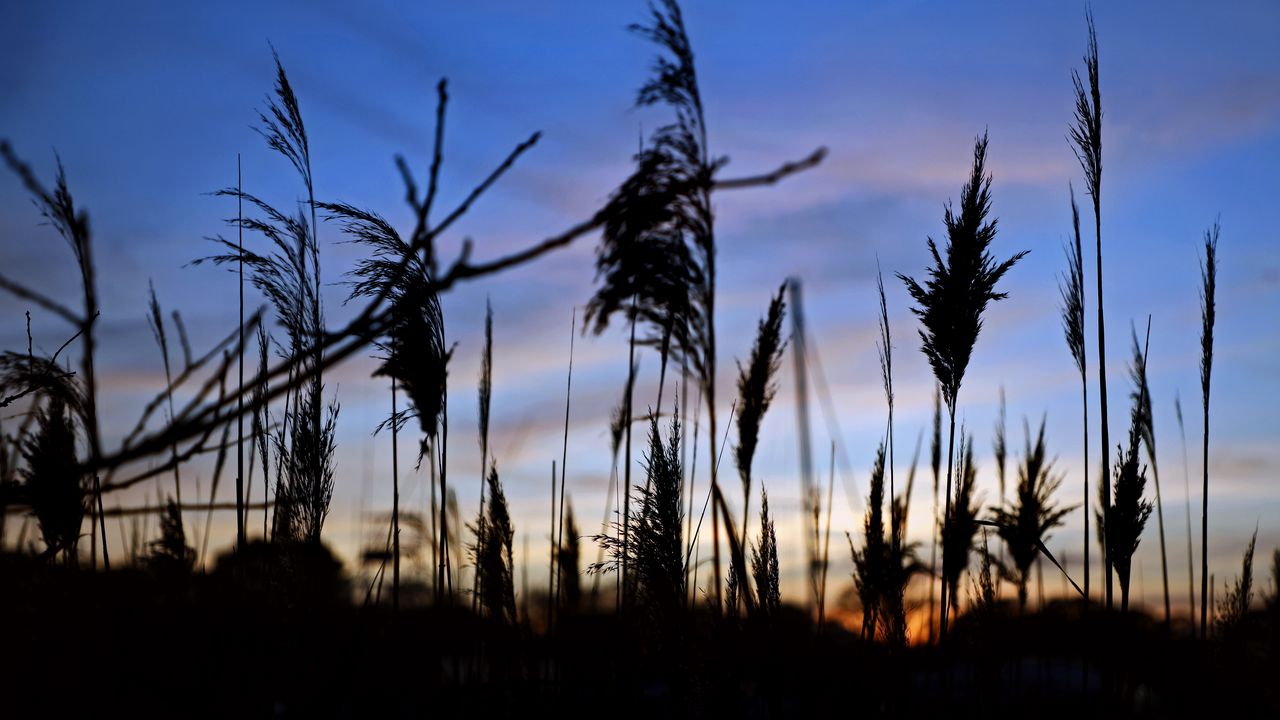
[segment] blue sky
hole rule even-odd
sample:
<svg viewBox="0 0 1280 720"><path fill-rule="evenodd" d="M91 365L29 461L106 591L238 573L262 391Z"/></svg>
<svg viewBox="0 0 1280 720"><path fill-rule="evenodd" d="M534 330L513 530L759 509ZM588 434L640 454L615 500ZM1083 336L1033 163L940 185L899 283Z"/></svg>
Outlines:
<svg viewBox="0 0 1280 720"><path fill-rule="evenodd" d="M521 140L540 129L544 138L459 224L442 249L447 257L468 236L482 258L516 249L587 218L626 174L639 138L667 119L659 112L631 107L655 50L625 29L645 17L643 4L586 2L417 4L316 2L197 5L162 3L5 4L0 13L0 134L49 178L57 149L78 200L90 213L102 286L101 359L105 436L117 440L160 384L161 363L144 323L147 281L185 317L198 351L234 326L235 282L226 272L184 264L206 253L235 206L207 193L235 182L236 153L241 153L246 189L284 204L300 192L284 163L250 130L273 82L270 45L277 49L298 94L312 143L317 195L379 210L402 227L409 222L392 156L402 152L422 175L429 159L436 80L451 83L441 207L456 202ZM754 173L827 146L824 165L775 187L718 195L720 418L729 416L735 358L743 358L770 293L789 275L804 279L808 323L831 386L848 458L836 497L835 529L855 531L884 413L875 350L875 270L923 274L926 236L940 237L943 203L959 194L976 134L989 131L998 255L1032 251L1006 278L1009 300L990 307L957 411L977 438L980 487L995 500L995 477L989 449L1000 387L1007 393L1011 446L1021 450L1021 419L1047 417L1049 447L1065 477L1062 501L1076 504L1080 494L1079 386L1058 321L1056 284L1069 227L1068 181L1086 204L1080 172L1065 136L1072 109L1070 75L1085 47L1084 6L1073 3L803 3L690 3L686 13L708 116L712 152L731 156L728 175ZM1122 4L1097 8L1104 110L1104 262L1113 440L1127 413L1128 327L1152 316L1150 368L1175 603L1185 596L1185 494L1173 399L1180 392L1187 423L1193 502L1199 502L1198 261L1204 228L1221 217L1219 311L1211 429L1211 562L1219 578L1229 575L1256 523L1262 549L1280 545L1280 454L1273 405L1280 396L1280 253L1267 211L1280 191L1280 8L1267 2ZM532 265L459 288L444 299L449 336L459 344L451 374L451 474L464 509L476 503L475 386L485 297L495 307L495 451L520 534L529 534L531 583L545 563L548 464L559 455L570 314L592 294L594 236ZM388 438L369 435L388 401L384 383L368 378L373 363L360 359L326 377L341 403L339 485L326 536L346 558L376 529L359 515L389 503ZM585 527L601 518L609 472L607 417L626 377L626 337L617 329L577 340L567 485ZM39 219L15 178L0 178L0 268L58 298L77 296L70 251ZM789 358L761 440L755 472L770 489L791 596L800 597L795 412ZM916 433L930 422L932 380L901 283L887 278L895 349L900 467L908 463ZM341 274L357 257L332 226L321 226L327 311L332 325L349 316ZM2 297L0 347L24 346L23 302ZM1160 592L1155 518L1138 551L1149 601ZM1049 543L1079 568L1081 514L1077 510ZM32 311L36 343L53 350L70 334L55 318ZM1091 366L1096 363L1092 235L1085 238ZM813 445L823 468L831 432L815 402ZM656 394L657 357L642 357L641 398ZM422 504L427 485L406 459L407 501ZM1091 459L1098 457L1096 370L1090 370ZM234 519L215 519L213 545L229 542ZM833 577L848 576L843 540L833 547ZM927 512L916 510L911 532L927 538ZM916 508L930 504L926 481L917 486ZM203 494L212 469L197 464Z"/></svg>

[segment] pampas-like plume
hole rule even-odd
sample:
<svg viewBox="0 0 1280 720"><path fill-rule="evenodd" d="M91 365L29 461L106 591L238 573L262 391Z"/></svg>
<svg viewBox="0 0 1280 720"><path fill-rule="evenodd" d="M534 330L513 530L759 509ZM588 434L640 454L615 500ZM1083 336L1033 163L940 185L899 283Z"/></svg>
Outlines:
<svg viewBox="0 0 1280 720"><path fill-rule="evenodd" d="M986 133L976 140L970 176L962 190L959 211L947 204L943 220L948 232L945 262L931 236L927 242L934 264L928 271L928 278L923 286L912 278L898 273L917 306L911 309L919 318L923 327L919 331L923 352L928 359L940 386L943 399L947 406L950 422L946 499L948 507L945 517L950 517L956 402L961 383L982 325L982 315L988 303L1006 298L1006 294L995 289L998 282L1027 252L1023 251L998 264L988 250L996 234L997 220L988 218L991 207L991 178L984 171L988 140ZM947 606L948 586L943 583L941 631L945 634L948 618ZM947 556L944 550L943 576L949 575Z"/></svg>
<svg viewBox="0 0 1280 720"><path fill-rule="evenodd" d="M1013 500L1004 506L993 510L993 520L998 526L998 533L1007 545L1012 566L1009 579L1017 586L1019 609L1025 611L1027 600L1027 588L1033 565L1039 556L1040 548L1049 540L1049 531L1063 524L1063 518L1076 508L1061 507L1052 502L1052 497L1063 481L1063 476L1052 471L1052 461L1047 458L1045 446L1045 423L1043 418L1034 445L1024 421L1025 447L1022 464L1018 468L1018 482Z"/></svg>
<svg viewBox="0 0 1280 720"><path fill-rule="evenodd" d="M745 368L739 363L738 391L739 395L737 420L738 444L735 450L735 458L743 487L744 507L742 538L746 542L748 509L752 482L752 464L757 445L761 422L777 391L775 377L779 369L785 344L781 337L781 327L785 310L784 292L787 287L784 283L771 300L765 317L760 320L749 363Z"/></svg>

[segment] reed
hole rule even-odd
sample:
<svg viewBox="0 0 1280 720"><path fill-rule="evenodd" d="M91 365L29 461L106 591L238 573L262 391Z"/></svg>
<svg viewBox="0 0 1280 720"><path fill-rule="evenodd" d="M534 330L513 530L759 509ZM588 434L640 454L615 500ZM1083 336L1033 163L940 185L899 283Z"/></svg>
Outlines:
<svg viewBox="0 0 1280 720"><path fill-rule="evenodd" d="M1188 586L1189 612L1193 630L1196 626L1196 614L1195 570L1193 544L1192 513L1192 503L1189 482L1189 468L1185 430L1180 399L1180 395L1175 393L1174 403L1176 420L1179 428L1182 452L1182 462L1184 474L1184 486L1187 548Z"/></svg>
<svg viewBox="0 0 1280 720"><path fill-rule="evenodd" d="M149 282L149 307L148 324L162 357L166 387L165 392L169 415L169 423L173 422L175 417L174 413L172 387L172 377L167 339L165 331L163 315L155 291L154 284ZM174 490L177 506L182 507L180 464L177 462L178 454L177 442L170 445L171 460L174 477Z"/></svg>
<svg viewBox="0 0 1280 720"><path fill-rule="evenodd" d="M864 543L861 550L855 548L852 538L846 531L854 568L853 580L862 608L862 638L867 641L874 637L881 606L881 595L884 584L885 566L887 551L883 514L885 449L883 443L878 446L869 481L869 490L863 524Z"/></svg>
<svg viewBox="0 0 1280 720"><path fill-rule="evenodd" d="M766 618L776 616L781 608L780 577L776 534L773 520L770 516L767 493L762 485L761 490L761 502L759 540L752 551L751 570L755 585L760 611Z"/></svg>
<svg viewBox="0 0 1280 720"><path fill-rule="evenodd" d="M988 139L985 133L975 141L970 177L962 189L959 212L948 203L943 217L948 234L944 260L932 238L928 238L927 244L934 263L923 286L904 274L898 274L917 305L911 309L920 319L922 327L919 331L923 352L929 361L940 387L949 417L948 465L944 522L950 522L956 403L965 372L982 325L982 313L990 302L1005 299L1006 293L995 291L997 283L1028 251L1023 251L1002 262L997 262L988 251L996 233L997 220L988 218L991 207L991 179L985 169ZM940 632L945 637L948 619L948 585L944 583L942 592ZM950 569L944 549L943 575L948 576Z"/></svg>
<svg viewBox="0 0 1280 720"><path fill-rule="evenodd" d="M476 585L480 590L480 606L489 617L503 624L514 626L518 620L515 602L513 546L514 532L505 497L496 466L491 465L487 474L488 498L485 514L478 516L475 525L471 528L474 534L474 545L470 548L478 578Z"/></svg>
<svg viewBox="0 0 1280 720"><path fill-rule="evenodd" d="M735 450L735 458L743 489L743 513L742 544L746 544L748 511L752 484L752 463L757 447L761 423L777 392L776 376L780 366L785 343L781 336L781 328L785 311L784 295L786 288L785 282L771 300L766 314L759 322L748 366L738 365L738 409L737 418L738 444Z"/></svg>
<svg viewBox="0 0 1280 720"><path fill-rule="evenodd" d="M1140 465L1139 446L1141 439L1141 396L1132 411L1127 445L1117 447L1118 464L1114 468L1114 492L1110 505L1102 505L1099 519L1106 545L1106 551L1112 562L1121 591L1121 613L1128 612L1132 558L1140 542L1142 533L1153 509L1152 504L1143 498L1146 482L1146 468Z"/></svg>
<svg viewBox="0 0 1280 720"><path fill-rule="evenodd" d="M1228 639L1240 628L1249 612L1253 596L1253 561L1257 537L1256 527L1243 555L1241 572L1233 584L1225 586L1223 601L1215 608L1214 631L1218 637Z"/></svg>
<svg viewBox="0 0 1280 720"><path fill-rule="evenodd" d="M1088 42L1084 57L1087 79L1087 87L1077 71L1072 71L1075 105L1073 124L1069 127L1068 136L1085 178L1087 190L1092 200L1095 221L1097 310L1098 322L1098 361L1102 474L1101 493L1104 510L1110 503L1110 487L1107 481L1111 476L1109 451L1110 445L1105 350L1105 326L1103 297L1101 214L1102 148L1102 112L1100 94L1098 48L1096 31L1091 10L1086 10ZM1113 607L1113 562L1107 553L1108 544L1104 542L1105 597L1108 610ZM1105 527L1099 527L1099 533L1106 533Z"/></svg>
<svg viewBox="0 0 1280 720"><path fill-rule="evenodd" d="M1162 506L1150 389L1146 371L1146 352L1139 344L1135 329L1131 327L1133 360L1130 366L1130 378L1135 387L1131 394L1131 399L1135 404L1139 427L1154 482L1156 502L1155 504L1159 530L1164 610L1164 623L1167 629L1171 627L1171 605L1168 581L1168 569ZM1148 318L1148 337L1150 330L1150 318Z"/></svg>
<svg viewBox="0 0 1280 720"><path fill-rule="evenodd" d="M1006 573L1017 588L1020 611L1025 612L1028 593L1027 589L1034 563L1038 561L1041 547L1047 544L1052 529L1063 525L1063 520L1075 507L1062 507L1053 502L1052 496L1060 487L1064 479L1062 475L1054 472L1045 447L1045 423L1043 418L1033 446L1029 430L1024 421L1025 447L1022 461L1018 468L1018 481L1012 501L993 510L992 519L998 525L997 532L1006 544L1013 571Z"/></svg>
<svg viewBox="0 0 1280 720"><path fill-rule="evenodd" d="M1208 519L1209 443L1209 410L1213 357L1214 326L1216 315L1215 299L1217 268L1217 246L1220 227L1217 221L1204 233L1204 257L1201 263L1201 308L1202 322L1200 371L1203 407L1203 458L1202 462L1203 478L1202 493L1201 638L1208 639L1208 609L1206 602L1210 588L1207 555Z"/></svg>
<svg viewBox="0 0 1280 720"><path fill-rule="evenodd" d="M61 397L55 395L42 407L36 410L35 432L24 437L20 445L23 467L19 472L22 482L20 495L30 507L45 546L44 557L52 559L60 555L65 566L78 565L77 547L88 498L88 485L76 457L76 429L66 404Z"/></svg>
<svg viewBox="0 0 1280 720"><path fill-rule="evenodd" d="M685 604L685 550L682 531L683 519L680 456L680 421L677 413L673 414L666 441L662 437L657 418L650 418L649 446L646 456L646 482L634 488L638 495L638 502L631 519L631 536L625 545L621 539L622 522L614 522L615 534L597 535L592 539L606 549L607 559L588 568L593 573L617 571L621 568L624 555L628 556L630 571L634 573L633 589L637 612L655 628L671 631Z"/></svg>
<svg viewBox="0 0 1280 720"><path fill-rule="evenodd" d="M87 439L89 454L85 465L94 470L91 480L98 523L93 532L101 541L104 569L111 570L106 534L105 521L102 515L101 482L96 470L102 465L103 454L97 406L97 387L95 367L96 345L96 327L100 314L95 268L92 256L92 245L87 212L77 207L68 186L65 171L59 157L53 190L49 190L40 182L31 168L18 158L7 141L0 141L0 157L22 182L41 214L70 247L76 262L82 293L82 311L77 313L38 292L0 276L0 287L19 298L33 302L54 313L74 326L82 347L80 378L83 390L78 414Z"/></svg>
<svg viewBox="0 0 1280 720"><path fill-rule="evenodd" d="M1062 301L1060 309L1065 339L1080 377L1082 404L1083 499L1082 508L1084 534L1082 559L1083 563L1083 582L1086 608L1088 602L1090 587L1089 504L1089 466L1087 366L1085 318L1085 291L1084 286L1082 240L1080 230L1079 210L1075 200L1073 187L1069 184L1074 242L1065 248L1067 259L1067 272L1058 285Z"/></svg>
<svg viewBox="0 0 1280 720"><path fill-rule="evenodd" d="M943 603L941 625L944 637L948 621L947 614L958 614L958 598L957 593L961 576L967 569L979 525L978 521L981 505L980 500L975 496L977 484L977 470L973 457L973 436L966 437L962 427L960 446L957 451L956 480L955 493L951 503L950 513L940 531L943 559L943 579L944 587L956 601L950 605Z"/></svg>

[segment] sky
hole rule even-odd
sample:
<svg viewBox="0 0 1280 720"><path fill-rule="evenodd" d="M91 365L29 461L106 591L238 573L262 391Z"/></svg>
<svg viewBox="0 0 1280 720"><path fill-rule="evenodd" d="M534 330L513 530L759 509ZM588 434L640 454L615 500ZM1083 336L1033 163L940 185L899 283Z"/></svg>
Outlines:
<svg viewBox="0 0 1280 720"><path fill-rule="evenodd" d="M101 294L99 374L105 443L116 445L163 382L162 364L145 321L149 281L165 307L181 311L197 354L235 327L235 276L189 261L210 254L235 204L210 192L234 184L239 154L246 190L285 205L303 192L288 166L252 129L272 87L274 46L296 90L311 142L317 197L375 209L407 232L411 222L393 157L402 153L421 178L429 164L437 80L450 82L439 207L451 207L534 130L542 139L441 241L447 259L469 238L478 260L517 250L587 219L626 175L640 139L669 119L662 111L633 107L656 50L626 28L646 17L644 4L575 2L426 4L302 2L6 4L0 12L0 134L48 180L60 156L76 201L89 211ZM977 134L989 133L997 257L1030 250L1002 284L1010 299L991 305L959 398L957 418L975 437L980 492L988 506L999 500L991 444L1002 389L1006 397L1012 467L1023 454L1023 424L1044 421L1064 504L1081 503L1080 384L1059 325L1058 286L1070 224L1069 182L1089 214L1080 169L1065 136L1073 108L1071 77L1086 47L1084 5L1075 3L975 2L844 3L805 0L789 3L689 3L686 12L714 154L730 157L724 176L755 174L827 147L822 165L773 187L719 193L715 199L718 258L718 417L729 418L736 372L771 295L789 276L802 280L808 332L829 384L834 418L812 397L813 453L823 477L833 438L839 443L833 523L833 597L851 572L844 531L858 538L868 475L886 419L875 346L877 268L884 270L894 353L897 473L901 476L931 418L933 382L898 273L921 277L928 263L926 237L941 238L944 203L959 196ZM1187 528L1200 522L1199 266L1205 229L1220 218L1218 309L1210 429L1210 565L1220 583L1238 571L1240 553L1256 527L1260 553L1280 545L1280 427L1271 412L1280 394L1280 252L1268 211L1280 189L1280 6L1245 1L1226 4L1117 2L1096 8L1104 114L1103 240L1112 440L1122 437L1128 406L1129 329L1151 322L1150 367L1172 602L1187 604ZM450 370L449 476L465 515L474 514L480 488L475 396L486 298L495 311L493 448L534 587L546 581L550 466L561 454L571 319L593 293L595 235L534 263L457 287L442 299L449 340L458 344ZM390 441L371 432L390 408L386 381L369 377L375 362L361 357L325 375L328 391L341 402L336 493L324 536L353 569L361 547L386 536L377 514L390 508ZM566 485L584 533L599 532L610 474L608 418L627 378L627 343L623 327L575 338ZM754 473L768 490L779 528L785 598L803 599L794 369L788 354L763 428ZM0 175L0 272L71 303L79 293L71 252L38 215L15 176ZM0 298L0 348L25 349L25 310L38 347L53 351L73 332L56 318L8 295ZM359 256L331 223L319 227L327 318L333 327L351 316L343 274ZM1094 253L1092 232L1085 236L1091 461L1099 458ZM1153 515L1134 562L1135 598L1155 604L1160 592L1159 524ZM1048 543L1079 579L1082 511L1074 510ZM931 482L926 471L914 488L910 534L928 545ZM423 509L430 485L407 452L401 458L404 504ZM639 408L656 400L659 358L645 351L637 388ZM234 516L213 519L211 548L225 547L234 538ZM207 499L212 467L199 461L183 477ZM696 483L706 492L708 438L699 437ZM150 485L107 502L140 506L158 490ZM1186 422L1187 464L1173 408L1180 396ZM729 471L727 497L741 511L736 473ZM217 498L233 499L230 479Z"/></svg>

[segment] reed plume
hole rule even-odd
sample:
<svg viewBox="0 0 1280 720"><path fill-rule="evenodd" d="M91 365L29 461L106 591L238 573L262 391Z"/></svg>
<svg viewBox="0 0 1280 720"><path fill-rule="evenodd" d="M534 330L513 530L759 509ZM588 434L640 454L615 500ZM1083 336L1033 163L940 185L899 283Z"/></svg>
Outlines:
<svg viewBox="0 0 1280 720"><path fill-rule="evenodd" d="M739 362L738 391L739 395L737 419L738 444L735 450L735 458L742 483L744 500L742 542L746 543L747 517L752 481L752 464L757 445L761 422L777 391L775 377L780 367L785 341L780 337L785 308L784 294L786 287L784 283L770 302L767 313L759 322L748 365L744 368Z"/></svg>
<svg viewBox="0 0 1280 720"><path fill-rule="evenodd" d="M992 510L993 521L998 525L997 532L1008 548L1012 569L1006 573L1017 588L1020 611L1025 611L1028 593L1027 589L1033 565L1039 557L1040 549L1049 539L1051 529L1063 525L1063 518L1076 508L1062 507L1052 502L1052 496L1061 486L1063 476L1054 472L1045 450L1045 423L1043 418L1034 445L1024 421L1025 446L1022 463L1018 468L1018 482L1012 502Z"/></svg>
<svg viewBox="0 0 1280 720"><path fill-rule="evenodd" d="M934 263L923 286L914 279L898 273L916 304L911 310L919 317L923 327L919 331L923 352L929 361L941 389L942 398L947 406L950 425L945 518L950 519L956 404L959 390L975 344L982 327L982 314L989 302L1004 299L1008 294L995 291L997 283L1027 252L1023 251L998 264L988 250L997 233L997 220L988 218L991 207L991 179L985 170L988 139L986 133L976 140L970 176L962 190L959 211L955 211L949 202L945 209L944 222L948 233L945 261L931 237L926 241ZM947 605L948 587L944 582L942 597L941 633L945 636L948 619ZM949 576L950 567L944 550L943 575Z"/></svg>

